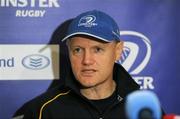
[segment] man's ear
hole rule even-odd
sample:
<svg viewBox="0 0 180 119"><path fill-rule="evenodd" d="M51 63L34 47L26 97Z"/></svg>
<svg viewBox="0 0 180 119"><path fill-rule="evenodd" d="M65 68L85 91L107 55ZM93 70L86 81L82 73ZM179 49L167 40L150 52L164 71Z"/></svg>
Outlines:
<svg viewBox="0 0 180 119"><path fill-rule="evenodd" d="M120 59L123 49L124 45L124 43L125 42L121 41L117 43L116 46L116 61Z"/></svg>

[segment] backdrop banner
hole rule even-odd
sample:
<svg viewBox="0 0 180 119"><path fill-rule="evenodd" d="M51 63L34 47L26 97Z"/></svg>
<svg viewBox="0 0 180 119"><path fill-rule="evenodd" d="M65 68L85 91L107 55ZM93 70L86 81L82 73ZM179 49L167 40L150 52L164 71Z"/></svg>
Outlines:
<svg viewBox="0 0 180 119"><path fill-rule="evenodd" d="M54 86L52 82L61 83L64 71L67 65L63 57L66 51L63 45L60 44L60 40L64 37L66 30L65 24L73 18L83 12L96 9L104 12L113 17L118 24L120 28L121 39L125 41L122 57L118 62L129 72L137 83L141 85L141 89L146 89L151 90L157 94L163 108L166 113L171 113L180 114L180 94L179 92L180 88L179 83L180 85L180 46L180 27L179 23L180 19L180 0L138 0L134 1L130 0L0 0L0 92L0 119L10 119L15 112L19 108L26 102Z"/></svg>

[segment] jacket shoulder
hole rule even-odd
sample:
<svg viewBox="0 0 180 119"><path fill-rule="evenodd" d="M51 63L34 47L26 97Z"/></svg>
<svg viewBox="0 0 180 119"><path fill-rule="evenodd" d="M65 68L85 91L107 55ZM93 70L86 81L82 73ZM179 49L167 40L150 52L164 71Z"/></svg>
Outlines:
<svg viewBox="0 0 180 119"><path fill-rule="evenodd" d="M58 86L56 87L51 89L38 96L27 102L21 107L17 110L13 117L13 119L24 119L28 118L27 119L31 118L34 119L38 119L39 117L40 111L43 106L44 105L56 98L59 95L66 95L64 94L68 93L69 89L64 87L65 86Z"/></svg>

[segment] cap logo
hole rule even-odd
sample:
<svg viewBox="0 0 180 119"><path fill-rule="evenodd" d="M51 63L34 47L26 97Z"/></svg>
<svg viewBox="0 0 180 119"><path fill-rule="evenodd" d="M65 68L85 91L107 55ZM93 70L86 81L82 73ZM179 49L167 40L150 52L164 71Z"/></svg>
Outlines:
<svg viewBox="0 0 180 119"><path fill-rule="evenodd" d="M96 22L95 24L96 18L94 15L88 15L83 17L79 20L79 22L78 26L90 27L98 25L97 24Z"/></svg>

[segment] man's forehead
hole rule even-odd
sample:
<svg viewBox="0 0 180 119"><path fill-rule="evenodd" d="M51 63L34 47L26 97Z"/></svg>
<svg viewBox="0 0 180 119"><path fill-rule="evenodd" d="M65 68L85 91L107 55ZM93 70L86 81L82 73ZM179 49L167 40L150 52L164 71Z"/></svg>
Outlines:
<svg viewBox="0 0 180 119"><path fill-rule="evenodd" d="M76 35L68 39L68 42L73 42L71 41L76 42L89 42L87 41L91 42L94 42L104 44L110 43L111 42L102 41L102 40L91 36L83 35Z"/></svg>
<svg viewBox="0 0 180 119"><path fill-rule="evenodd" d="M89 41L85 40L80 40L82 41L75 39L73 40L74 39L70 39L72 40L69 44L68 47L73 49L74 48L78 48L76 47L87 49L101 48L105 49L114 48L115 45L116 47L116 43L114 42L106 43L108 42L104 43L92 40L87 40Z"/></svg>
<svg viewBox="0 0 180 119"><path fill-rule="evenodd" d="M102 45L107 46L105 45L111 44L111 42L109 43L110 42L105 42L95 38L80 37L78 36L76 37L74 37L70 39L69 39L68 43L69 41L70 45Z"/></svg>

